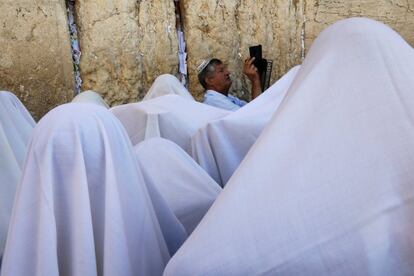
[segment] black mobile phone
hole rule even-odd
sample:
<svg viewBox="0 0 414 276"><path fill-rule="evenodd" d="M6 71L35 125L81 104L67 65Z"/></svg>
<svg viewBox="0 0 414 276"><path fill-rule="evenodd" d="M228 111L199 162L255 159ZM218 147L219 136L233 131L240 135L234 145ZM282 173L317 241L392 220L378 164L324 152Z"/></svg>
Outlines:
<svg viewBox="0 0 414 276"><path fill-rule="evenodd" d="M249 47L249 51L251 59L253 56L255 59L253 63L258 70L260 75L266 70L267 61L266 60L262 58L262 45L259 44L259 45Z"/></svg>
<svg viewBox="0 0 414 276"><path fill-rule="evenodd" d="M254 63L259 62L262 58L262 45L255 45L257 46L253 46L249 47L249 49L250 57L253 58L254 56L255 60ZM257 68L256 64L255 65Z"/></svg>

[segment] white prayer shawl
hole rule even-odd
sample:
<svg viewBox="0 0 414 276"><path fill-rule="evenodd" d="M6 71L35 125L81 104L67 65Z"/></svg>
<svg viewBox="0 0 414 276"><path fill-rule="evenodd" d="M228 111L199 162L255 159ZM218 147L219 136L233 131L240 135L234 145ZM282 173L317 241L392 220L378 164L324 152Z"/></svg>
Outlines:
<svg viewBox="0 0 414 276"><path fill-rule="evenodd" d="M208 210L218 195L221 189L217 183L186 153L178 146L170 141L162 138L153 138L142 142L134 147L140 169L147 185L155 187L163 197L168 205L185 228L188 234L190 234Z"/></svg>
<svg viewBox="0 0 414 276"><path fill-rule="evenodd" d="M17 190L1 272L1 276L36 275L160 275L169 257L167 249L145 185L138 169L132 146L122 126L116 118L105 109L93 104L72 104L61 105L48 113L36 126L29 147L21 181Z"/></svg>
<svg viewBox="0 0 414 276"><path fill-rule="evenodd" d="M192 156L202 168L206 170L213 179L222 186L224 186L264 128L285 97L289 87L300 66L296 66L257 98L240 109L221 119L211 122L204 127L198 130L191 140L192 146Z"/></svg>
<svg viewBox="0 0 414 276"><path fill-rule="evenodd" d="M35 123L30 114L17 97L12 93L4 91L0 91L0 257L2 256L6 240L8 225L11 213L12 206L17 184L19 180L29 138L34 127Z"/></svg>
<svg viewBox="0 0 414 276"><path fill-rule="evenodd" d="M188 236L186 230L182 224L176 216L170 206L166 201L164 197L157 189L152 183L148 183L144 181L145 183L154 208L155 214L158 220L162 234L167 246L170 256L174 255L176 252L184 242Z"/></svg>
<svg viewBox="0 0 414 276"><path fill-rule="evenodd" d="M191 138L198 129L204 126L209 122L227 115L232 112L210 106L175 95L166 95L145 101L113 107L111 110L116 117L122 122L131 140L134 145L149 138L157 137L161 137L172 141L184 149L187 153L191 153Z"/></svg>
<svg viewBox="0 0 414 276"><path fill-rule="evenodd" d="M324 30L315 41L290 88L288 95L200 224L168 264L163 275L400 275L410 275L414 270L414 172L414 50L396 33L388 27L372 20L361 18L341 21Z"/></svg>
<svg viewBox="0 0 414 276"><path fill-rule="evenodd" d="M166 95L174 94L181 96L190 100L194 100L191 94L180 82L176 77L170 74L164 74L157 77L153 83L149 90L143 99L143 101Z"/></svg>
<svg viewBox="0 0 414 276"><path fill-rule="evenodd" d="M100 94L91 90L87 90L80 93L73 98L71 102L74 103L91 103L99 105L109 109L109 106L105 101Z"/></svg>

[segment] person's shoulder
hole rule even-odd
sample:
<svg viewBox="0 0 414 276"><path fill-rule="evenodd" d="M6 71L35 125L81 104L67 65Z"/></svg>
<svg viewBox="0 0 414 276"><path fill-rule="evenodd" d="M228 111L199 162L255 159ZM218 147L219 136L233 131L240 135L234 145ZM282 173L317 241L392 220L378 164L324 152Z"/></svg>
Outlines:
<svg viewBox="0 0 414 276"><path fill-rule="evenodd" d="M204 95L204 101L224 101L228 98L226 96L220 93L213 90L207 90Z"/></svg>
<svg viewBox="0 0 414 276"><path fill-rule="evenodd" d="M229 100L230 100L236 105L240 107L241 107L247 104L247 102L238 98L238 97L232 95L228 95Z"/></svg>
<svg viewBox="0 0 414 276"><path fill-rule="evenodd" d="M216 107L224 109L233 111L239 109L240 107L232 102L227 96L221 94L217 96L212 93L208 94L206 93L204 97L204 99L203 103Z"/></svg>

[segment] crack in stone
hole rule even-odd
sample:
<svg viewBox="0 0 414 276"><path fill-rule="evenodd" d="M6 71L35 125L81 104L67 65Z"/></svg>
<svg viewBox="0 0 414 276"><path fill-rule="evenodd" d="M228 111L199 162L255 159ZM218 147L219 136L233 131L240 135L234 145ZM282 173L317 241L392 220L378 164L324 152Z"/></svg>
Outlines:
<svg viewBox="0 0 414 276"><path fill-rule="evenodd" d="M74 91L75 95L80 93L81 90L82 80L80 72L80 58L81 54L79 42L78 32L78 28L76 24L76 17L75 0L66 0L65 3L67 12L68 28L70 39L73 68L74 84Z"/></svg>
<svg viewBox="0 0 414 276"><path fill-rule="evenodd" d="M41 11L45 17L47 17L47 13L45 12L37 2L36 0L33 0L37 8L37 9Z"/></svg>
<svg viewBox="0 0 414 276"><path fill-rule="evenodd" d="M174 2L176 18L176 29L177 35L178 53L178 57L179 61L178 66L179 67L177 71L180 75L180 80L183 85L187 88L188 88L189 82L188 73L186 64L187 60L186 56L187 56L186 50L185 35L184 27L183 26L184 24L182 16L182 11L181 4L179 0L173 0ZM171 44L172 46L172 42L171 40Z"/></svg>
<svg viewBox="0 0 414 276"><path fill-rule="evenodd" d="M107 17L100 19L93 20L91 24L93 27L96 23L101 22L102 22L106 21L111 18L115 16L117 16L121 14L125 14L129 15L129 13L124 11L119 11L117 8L115 11L110 13Z"/></svg>
<svg viewBox="0 0 414 276"><path fill-rule="evenodd" d="M214 12L215 14L219 5L221 8L225 8L225 6L222 1L223 0L216 0L216 4Z"/></svg>
<svg viewBox="0 0 414 276"><path fill-rule="evenodd" d="M409 3L409 1L408 0L406 1L407 5L408 6L406 6L396 3L394 5L399 8L405 9L407 13L414 13L414 10L411 9Z"/></svg>
<svg viewBox="0 0 414 276"><path fill-rule="evenodd" d="M302 2L302 6L303 20L301 28L301 61L303 61L305 57L306 49L305 40L306 42L306 21L307 23L306 14L306 8L307 10L306 0L303 0ZM317 2L316 5L319 6L318 1L315 2Z"/></svg>
<svg viewBox="0 0 414 276"><path fill-rule="evenodd" d="M30 42L34 40L35 34L34 36L34 31L37 27L39 25L35 24L31 27L30 34L26 36L25 40L28 42Z"/></svg>
<svg viewBox="0 0 414 276"><path fill-rule="evenodd" d="M237 54L236 58L242 59L242 54L241 54L243 51L240 41L241 41L241 35L240 14L241 0L237 0L235 6L234 16L235 18L235 23L238 37L237 40L238 41Z"/></svg>
<svg viewBox="0 0 414 276"><path fill-rule="evenodd" d="M407 4L407 9L412 13L414 13L414 10L410 8L410 4L409 0L406 0Z"/></svg>

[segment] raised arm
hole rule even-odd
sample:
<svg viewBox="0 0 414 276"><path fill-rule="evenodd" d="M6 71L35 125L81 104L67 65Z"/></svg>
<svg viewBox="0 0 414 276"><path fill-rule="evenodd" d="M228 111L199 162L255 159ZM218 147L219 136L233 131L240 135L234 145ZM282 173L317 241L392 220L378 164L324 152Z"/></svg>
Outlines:
<svg viewBox="0 0 414 276"><path fill-rule="evenodd" d="M243 70L243 72L248 78L251 81L252 85L251 91L252 99L256 98L262 91L261 92L261 87L260 76L258 72L258 70L254 65L253 63L255 59L254 57L252 58L247 58L244 63Z"/></svg>

